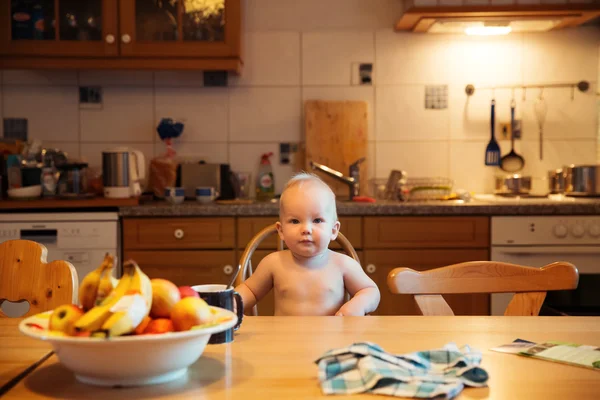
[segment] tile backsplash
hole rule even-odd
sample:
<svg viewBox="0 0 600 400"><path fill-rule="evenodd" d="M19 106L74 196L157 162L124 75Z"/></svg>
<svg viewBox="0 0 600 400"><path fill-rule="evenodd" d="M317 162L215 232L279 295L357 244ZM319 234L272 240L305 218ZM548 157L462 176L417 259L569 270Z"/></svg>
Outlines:
<svg viewBox="0 0 600 400"><path fill-rule="evenodd" d="M165 151L154 129L163 116L184 121L185 130L174 146L180 156L204 158L207 162L228 162L234 170L257 172L261 153L272 151L277 193L294 171L292 166L278 164L279 142L301 142L303 133L303 101L310 99L367 101L369 109L369 176L386 178L390 169L405 169L410 176L438 176L454 178L456 188L490 192L493 188L493 176L501 170L484 166L484 151L490 135L489 118L491 96L496 98L498 123L510 120L510 99L515 96L517 118L523 120L523 138L515 144L527 162L523 172L543 178L547 170L568 163L596 163L598 152L598 90L600 30L597 25L538 34L515 34L493 38L393 32L392 25L401 12L399 0L333 0L326 2L314 0L245 0L244 74L229 77L229 88L203 87L202 71L1 71L0 98L0 118L28 118L28 134L99 167L101 150L114 145L136 147L149 159ZM592 87L586 94L566 88L547 88L542 93L549 107L544 130L544 160L539 159L538 128L532 106L540 90L478 89L472 97L465 94L465 85L485 86L589 81ZM100 108L80 108L78 101L79 86L102 86L103 102ZM426 86L447 86L447 108L426 109ZM373 85L352 85L353 68L362 63L373 63ZM504 155L509 150L510 142L501 138L498 127L496 132Z"/></svg>

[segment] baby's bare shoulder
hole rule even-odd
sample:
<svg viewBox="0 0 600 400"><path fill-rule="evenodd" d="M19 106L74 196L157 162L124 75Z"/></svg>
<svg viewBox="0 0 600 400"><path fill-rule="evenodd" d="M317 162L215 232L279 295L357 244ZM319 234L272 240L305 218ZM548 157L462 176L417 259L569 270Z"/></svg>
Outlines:
<svg viewBox="0 0 600 400"><path fill-rule="evenodd" d="M273 270L278 269L278 267L285 263L289 262L290 255L288 254L290 250L284 250L282 251L277 251L269 254L262 259L261 264L263 264L269 268Z"/></svg>
<svg viewBox="0 0 600 400"><path fill-rule="evenodd" d="M343 253L336 252L330 250L330 257L331 263L335 265L341 269L361 268L360 264L355 260L351 257Z"/></svg>

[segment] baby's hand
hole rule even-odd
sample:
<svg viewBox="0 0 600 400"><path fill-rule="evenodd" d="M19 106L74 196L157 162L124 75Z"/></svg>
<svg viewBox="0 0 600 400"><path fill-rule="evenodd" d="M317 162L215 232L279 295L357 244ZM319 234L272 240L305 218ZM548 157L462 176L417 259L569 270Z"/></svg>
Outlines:
<svg viewBox="0 0 600 400"><path fill-rule="evenodd" d="M361 306L358 306L354 304L353 305L351 301L346 303L336 312L335 316L363 316L365 315L364 310Z"/></svg>

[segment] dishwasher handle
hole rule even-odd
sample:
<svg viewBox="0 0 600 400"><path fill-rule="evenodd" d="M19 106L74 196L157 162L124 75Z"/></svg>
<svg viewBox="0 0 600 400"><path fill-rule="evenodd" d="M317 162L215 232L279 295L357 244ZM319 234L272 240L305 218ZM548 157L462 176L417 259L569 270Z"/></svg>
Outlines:
<svg viewBox="0 0 600 400"><path fill-rule="evenodd" d="M20 238L24 240L29 240L37 242L43 244L48 245L57 243L58 235L58 229L20 229Z"/></svg>

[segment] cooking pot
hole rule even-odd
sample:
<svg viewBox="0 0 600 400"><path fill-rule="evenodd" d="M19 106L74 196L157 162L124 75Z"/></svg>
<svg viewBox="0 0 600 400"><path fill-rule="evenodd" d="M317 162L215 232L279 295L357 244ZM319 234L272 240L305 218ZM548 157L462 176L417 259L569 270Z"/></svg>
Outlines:
<svg viewBox="0 0 600 400"><path fill-rule="evenodd" d="M560 169L548 170L548 189L550 194L561 194L565 192L565 172L562 168Z"/></svg>
<svg viewBox="0 0 600 400"><path fill-rule="evenodd" d="M600 165L571 165L563 168L565 171L565 194L572 196L585 196L589 197L600 196Z"/></svg>
<svg viewBox="0 0 600 400"><path fill-rule="evenodd" d="M506 175L496 176L495 183L495 194L522 195L529 194L531 187L531 176L523 176L519 174L512 174L510 175Z"/></svg>

